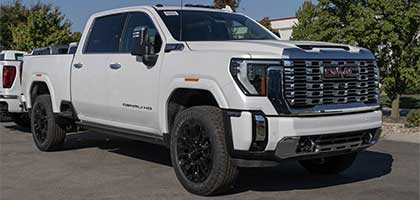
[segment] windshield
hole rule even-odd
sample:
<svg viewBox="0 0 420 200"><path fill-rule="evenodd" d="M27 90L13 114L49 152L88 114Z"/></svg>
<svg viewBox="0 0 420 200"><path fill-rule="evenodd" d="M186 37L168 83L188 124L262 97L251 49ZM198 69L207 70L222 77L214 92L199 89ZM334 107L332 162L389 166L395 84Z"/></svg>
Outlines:
<svg viewBox="0 0 420 200"><path fill-rule="evenodd" d="M252 20L242 15L230 13L205 11L177 10L163 10L158 12L174 38L180 41L217 41L240 40L276 40L276 38ZM182 27L182 31L180 30L180 25L181 11L183 20ZM181 33L182 32L182 37L180 37Z"/></svg>

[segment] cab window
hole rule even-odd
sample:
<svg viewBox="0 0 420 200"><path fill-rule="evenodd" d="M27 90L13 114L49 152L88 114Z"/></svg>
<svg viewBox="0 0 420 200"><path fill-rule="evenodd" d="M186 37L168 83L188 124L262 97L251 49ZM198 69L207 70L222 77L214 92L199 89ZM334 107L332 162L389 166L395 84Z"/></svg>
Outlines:
<svg viewBox="0 0 420 200"><path fill-rule="evenodd" d="M18 61L23 61L24 54L18 53L16 53L15 56L15 60Z"/></svg>
<svg viewBox="0 0 420 200"><path fill-rule="evenodd" d="M87 44L84 53L115 53L119 52L119 48L121 36L124 25L126 18L127 14L117 14L96 18L94 24L91 30Z"/></svg>

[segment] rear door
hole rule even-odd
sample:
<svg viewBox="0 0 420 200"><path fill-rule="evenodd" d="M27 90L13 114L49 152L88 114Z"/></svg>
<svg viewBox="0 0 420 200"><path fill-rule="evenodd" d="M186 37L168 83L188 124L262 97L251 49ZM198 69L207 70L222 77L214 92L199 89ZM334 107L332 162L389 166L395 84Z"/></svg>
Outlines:
<svg viewBox="0 0 420 200"><path fill-rule="evenodd" d="M112 56L119 53L119 49L120 41L127 14L122 13L96 18L92 24L89 34L84 45L83 49L78 49L73 62L71 81L72 101L81 120L103 124L112 121L112 116L111 109L108 109L111 91L110 82L110 65Z"/></svg>

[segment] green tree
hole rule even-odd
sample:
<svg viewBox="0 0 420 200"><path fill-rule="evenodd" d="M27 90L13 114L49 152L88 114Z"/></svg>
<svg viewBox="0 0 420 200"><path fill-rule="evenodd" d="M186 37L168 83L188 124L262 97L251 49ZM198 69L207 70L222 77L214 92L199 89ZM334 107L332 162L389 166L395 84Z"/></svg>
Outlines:
<svg viewBox="0 0 420 200"><path fill-rule="evenodd" d="M80 41L82 34L81 32L73 32L70 37L70 42L76 42Z"/></svg>
<svg viewBox="0 0 420 200"><path fill-rule="evenodd" d="M58 7L54 7L50 4L42 4L38 3L31 8L29 13L27 17L27 23L21 23L16 26L12 29L12 34L14 43L11 48L28 51L34 48L44 46L60 44L66 44L72 42L72 34L70 30L71 24L60 11Z"/></svg>
<svg viewBox="0 0 420 200"><path fill-rule="evenodd" d="M272 28L270 19L268 17L264 17L263 19L258 22L272 32L275 33L276 31Z"/></svg>
<svg viewBox="0 0 420 200"><path fill-rule="evenodd" d="M18 24L26 22L26 20L28 13L27 9L24 6L19 0L16 0L16 1L10 4L1 5L0 8L0 50L10 49L13 43L12 28L17 24Z"/></svg>
<svg viewBox="0 0 420 200"><path fill-rule="evenodd" d="M318 4L313 4L309 1L305 2L296 13L299 21L298 25L294 27L292 38L299 40L308 40L325 41L350 44L365 47L373 51L377 59L381 74L382 89L392 100L392 112L391 116L395 119L399 119L399 102L400 96L413 88L419 88L420 82L420 0L415 0L319 0Z"/></svg>
<svg viewBox="0 0 420 200"><path fill-rule="evenodd" d="M233 10L235 10L239 7L240 1L241 0L214 0L214 6L217 8L222 9L220 8L224 8L227 6L225 5L229 5Z"/></svg>
<svg viewBox="0 0 420 200"><path fill-rule="evenodd" d="M310 1L305 1L301 7L297 10L296 15L299 21L299 25L294 27L293 30L292 39L297 39L316 40L313 38L317 36L316 31L316 27L318 26L313 25L317 20L316 21L317 8L315 4L314 4Z"/></svg>

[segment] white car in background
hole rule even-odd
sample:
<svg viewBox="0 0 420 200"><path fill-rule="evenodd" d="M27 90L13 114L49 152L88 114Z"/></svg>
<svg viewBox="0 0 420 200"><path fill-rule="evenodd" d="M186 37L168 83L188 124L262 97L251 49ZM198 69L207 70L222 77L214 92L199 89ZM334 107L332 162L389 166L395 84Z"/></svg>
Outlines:
<svg viewBox="0 0 420 200"><path fill-rule="evenodd" d="M12 117L15 123L21 126L29 126L29 117L26 112L25 112L21 103L20 97L22 93L21 90L21 78L23 67L23 57L28 53L21 51L17 51L7 50L0 52L0 112L4 115L8 115Z"/></svg>

